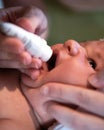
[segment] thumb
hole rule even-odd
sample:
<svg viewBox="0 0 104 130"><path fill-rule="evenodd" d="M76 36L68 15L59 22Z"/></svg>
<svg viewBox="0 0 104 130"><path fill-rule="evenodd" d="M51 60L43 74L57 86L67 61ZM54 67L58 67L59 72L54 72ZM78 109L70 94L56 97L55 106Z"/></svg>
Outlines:
<svg viewBox="0 0 104 130"><path fill-rule="evenodd" d="M40 36L45 35L47 38L47 36L48 28L47 30L48 26L48 22L46 17L44 13L39 9L34 7L30 7L30 8L28 7L24 13L22 17L21 17L16 20L16 24L28 31L36 34Z"/></svg>
<svg viewBox="0 0 104 130"><path fill-rule="evenodd" d="M88 79L88 82L93 86L97 88L104 88L104 69L100 71L95 74L91 75Z"/></svg>
<svg viewBox="0 0 104 130"><path fill-rule="evenodd" d="M28 18L22 17L18 19L15 21L15 24L30 32L34 33L35 27L34 28L31 22Z"/></svg>

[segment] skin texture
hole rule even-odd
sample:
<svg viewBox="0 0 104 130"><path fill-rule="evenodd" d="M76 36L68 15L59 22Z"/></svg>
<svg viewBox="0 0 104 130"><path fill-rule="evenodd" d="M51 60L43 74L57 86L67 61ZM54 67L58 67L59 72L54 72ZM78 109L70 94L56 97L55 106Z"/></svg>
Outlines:
<svg viewBox="0 0 104 130"><path fill-rule="evenodd" d="M83 43L81 43L81 47L76 41L72 40L68 40L63 44L57 44L52 47L53 51L57 58L56 57L55 67L50 71L48 71L46 65L43 65L43 69L41 70L41 74L39 78L36 80L32 80L28 76L24 75L22 75L22 88L23 92L32 106L35 112L38 113L40 123L46 123L50 121L54 118L65 125L80 130L84 130L82 129L89 130L94 129L99 130L103 130L104 127L102 118L103 114L102 106L104 105L103 100L103 94L95 91L93 86L92 86L88 83L88 79L89 77L102 69L104 65L103 60L104 56L102 50L104 47L104 41L90 41ZM80 106L80 111L87 111L93 113L93 114L90 115L87 113L83 114L68 107L67 108L66 105L71 106L68 104L74 104L78 106ZM40 88L36 88L38 87L44 85L42 84L47 84ZM60 103L64 104L65 106L62 106ZM90 88L91 90L86 89L86 88ZM94 114L98 114L94 116L92 115ZM91 126L93 125L91 124L97 124L95 125ZM95 101L97 101L97 105ZM94 109L97 108L99 109ZM63 111L64 113L61 112Z"/></svg>
<svg viewBox="0 0 104 130"><path fill-rule="evenodd" d="M0 70L0 105L0 129L3 130L12 130L10 129L17 130L30 130L28 129L35 130L35 129L37 130L39 129L39 125L36 123L36 119L33 113L32 109L22 93L19 85L19 81L20 73L18 71L6 70Z"/></svg>

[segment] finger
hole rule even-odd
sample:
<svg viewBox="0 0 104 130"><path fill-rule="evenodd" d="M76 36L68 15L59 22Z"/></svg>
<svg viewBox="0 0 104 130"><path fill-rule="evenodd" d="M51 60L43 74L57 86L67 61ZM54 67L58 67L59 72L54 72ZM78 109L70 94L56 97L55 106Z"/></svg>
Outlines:
<svg viewBox="0 0 104 130"><path fill-rule="evenodd" d="M30 66L31 68L40 69L42 66L42 61L38 58L34 58L33 56L32 61Z"/></svg>
<svg viewBox="0 0 104 130"><path fill-rule="evenodd" d="M38 58L34 58L34 57L28 57L31 56L27 52L23 52L20 57L20 55L18 59L20 59L22 64L23 63L25 66L24 68L29 68L30 72L33 72L34 70L37 70L38 71L41 68L42 65L42 61L39 59ZM23 68L22 68L23 69Z"/></svg>
<svg viewBox="0 0 104 130"><path fill-rule="evenodd" d="M36 34L44 38L47 37L48 29L48 25L46 16L44 14L40 9L32 7L28 7L25 11L22 17L18 18L15 23L28 31Z"/></svg>
<svg viewBox="0 0 104 130"><path fill-rule="evenodd" d="M24 46L22 42L18 39L12 37L8 37L4 35L0 34L0 50L4 51L11 52L18 54L19 54L24 50Z"/></svg>
<svg viewBox="0 0 104 130"><path fill-rule="evenodd" d="M24 14L25 6L24 8L22 7L18 7L20 6L16 7L12 7L3 9L0 10L1 11L0 15L1 13L0 18L2 21L10 22L13 22L14 23L17 18L22 16Z"/></svg>
<svg viewBox="0 0 104 130"><path fill-rule="evenodd" d="M48 33L48 29L46 21L45 23L46 20L44 20L40 21L38 17L35 17L35 19L33 18L27 18L29 17L25 18L27 17L21 17L23 18L19 18L16 22L16 24L28 31L36 34L44 38L46 38ZM45 21L43 23L40 22Z"/></svg>
<svg viewBox="0 0 104 130"><path fill-rule="evenodd" d="M21 79L23 83L29 85L27 86L31 85L29 86L35 86L35 79L36 81L40 74L40 71L35 69L21 69L21 72L25 74L23 74L21 75Z"/></svg>
<svg viewBox="0 0 104 130"><path fill-rule="evenodd" d="M29 53L28 53L24 51L20 54L10 53L4 51L0 51L0 61L6 61L7 59L7 61L11 60L12 61L13 60L19 62L24 65L29 65L31 63L32 59L32 58Z"/></svg>
<svg viewBox="0 0 104 130"><path fill-rule="evenodd" d="M72 130L103 130L104 128L104 120L102 118L96 117L96 116L83 113L76 111L67 107L65 107L61 105L54 103L50 104L46 104L50 107L47 107L47 109L48 113L52 115L56 120L69 128L72 128Z"/></svg>
<svg viewBox="0 0 104 130"><path fill-rule="evenodd" d="M102 70L98 72L97 73L90 76L88 82L89 80L89 83L93 86L97 88L104 88L104 70Z"/></svg>
<svg viewBox="0 0 104 130"><path fill-rule="evenodd" d="M32 62L32 58L30 54L28 52L24 51L19 55L14 58L18 57L16 58L24 65L28 65Z"/></svg>
<svg viewBox="0 0 104 130"><path fill-rule="evenodd" d="M1 13L0 18L2 21L6 21L10 22L15 23L20 26L29 31L34 33L34 32L39 35L42 36L40 35L44 36L45 39L47 36L48 29L47 26L48 26L47 19L43 12L39 9L34 7L35 6L29 6L27 7L13 7L5 9L1 9Z"/></svg>
<svg viewBox="0 0 104 130"><path fill-rule="evenodd" d="M14 60L0 60L0 68L14 68L15 69L26 68L26 66L25 66L19 62Z"/></svg>
<svg viewBox="0 0 104 130"><path fill-rule="evenodd" d="M96 91L83 88L77 87L70 85L61 84L55 83L51 83L46 85L41 88L41 91L44 95L45 96L51 97L53 100L58 101L65 103L78 105L79 106L86 110L91 112L94 113L95 113L104 117L104 109L103 111L104 105L104 94Z"/></svg>

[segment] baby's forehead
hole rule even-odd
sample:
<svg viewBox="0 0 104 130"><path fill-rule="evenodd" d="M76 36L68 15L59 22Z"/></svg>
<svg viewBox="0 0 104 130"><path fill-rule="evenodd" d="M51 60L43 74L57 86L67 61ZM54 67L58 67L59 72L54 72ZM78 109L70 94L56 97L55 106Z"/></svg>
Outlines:
<svg viewBox="0 0 104 130"><path fill-rule="evenodd" d="M102 55L103 54L104 54L103 52L104 48L104 40L99 40L97 41L88 41L79 43L84 47L84 48L88 50L93 51L96 53L98 53Z"/></svg>
<svg viewBox="0 0 104 130"><path fill-rule="evenodd" d="M81 45L86 46L99 46L97 45L102 46L104 46L104 39L100 39L102 40L98 40L88 41L80 42Z"/></svg>

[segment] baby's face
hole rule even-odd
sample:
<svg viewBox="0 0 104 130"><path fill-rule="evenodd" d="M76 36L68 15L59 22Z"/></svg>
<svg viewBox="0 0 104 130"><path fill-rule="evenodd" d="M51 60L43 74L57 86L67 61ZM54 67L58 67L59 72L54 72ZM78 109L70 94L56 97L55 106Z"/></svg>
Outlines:
<svg viewBox="0 0 104 130"><path fill-rule="evenodd" d="M86 42L81 43L81 47L76 41L72 40L69 40L63 44L57 44L52 46L53 52L53 57L48 62L47 67L48 65L48 70L46 75L44 78L44 79L43 83L50 82L56 82L67 83L76 85L80 85L84 86L87 85L87 80L89 76L90 75L94 73L98 70L99 70L103 67L103 62L102 62L104 57L103 54L104 42L102 45L102 41L92 41Z"/></svg>

